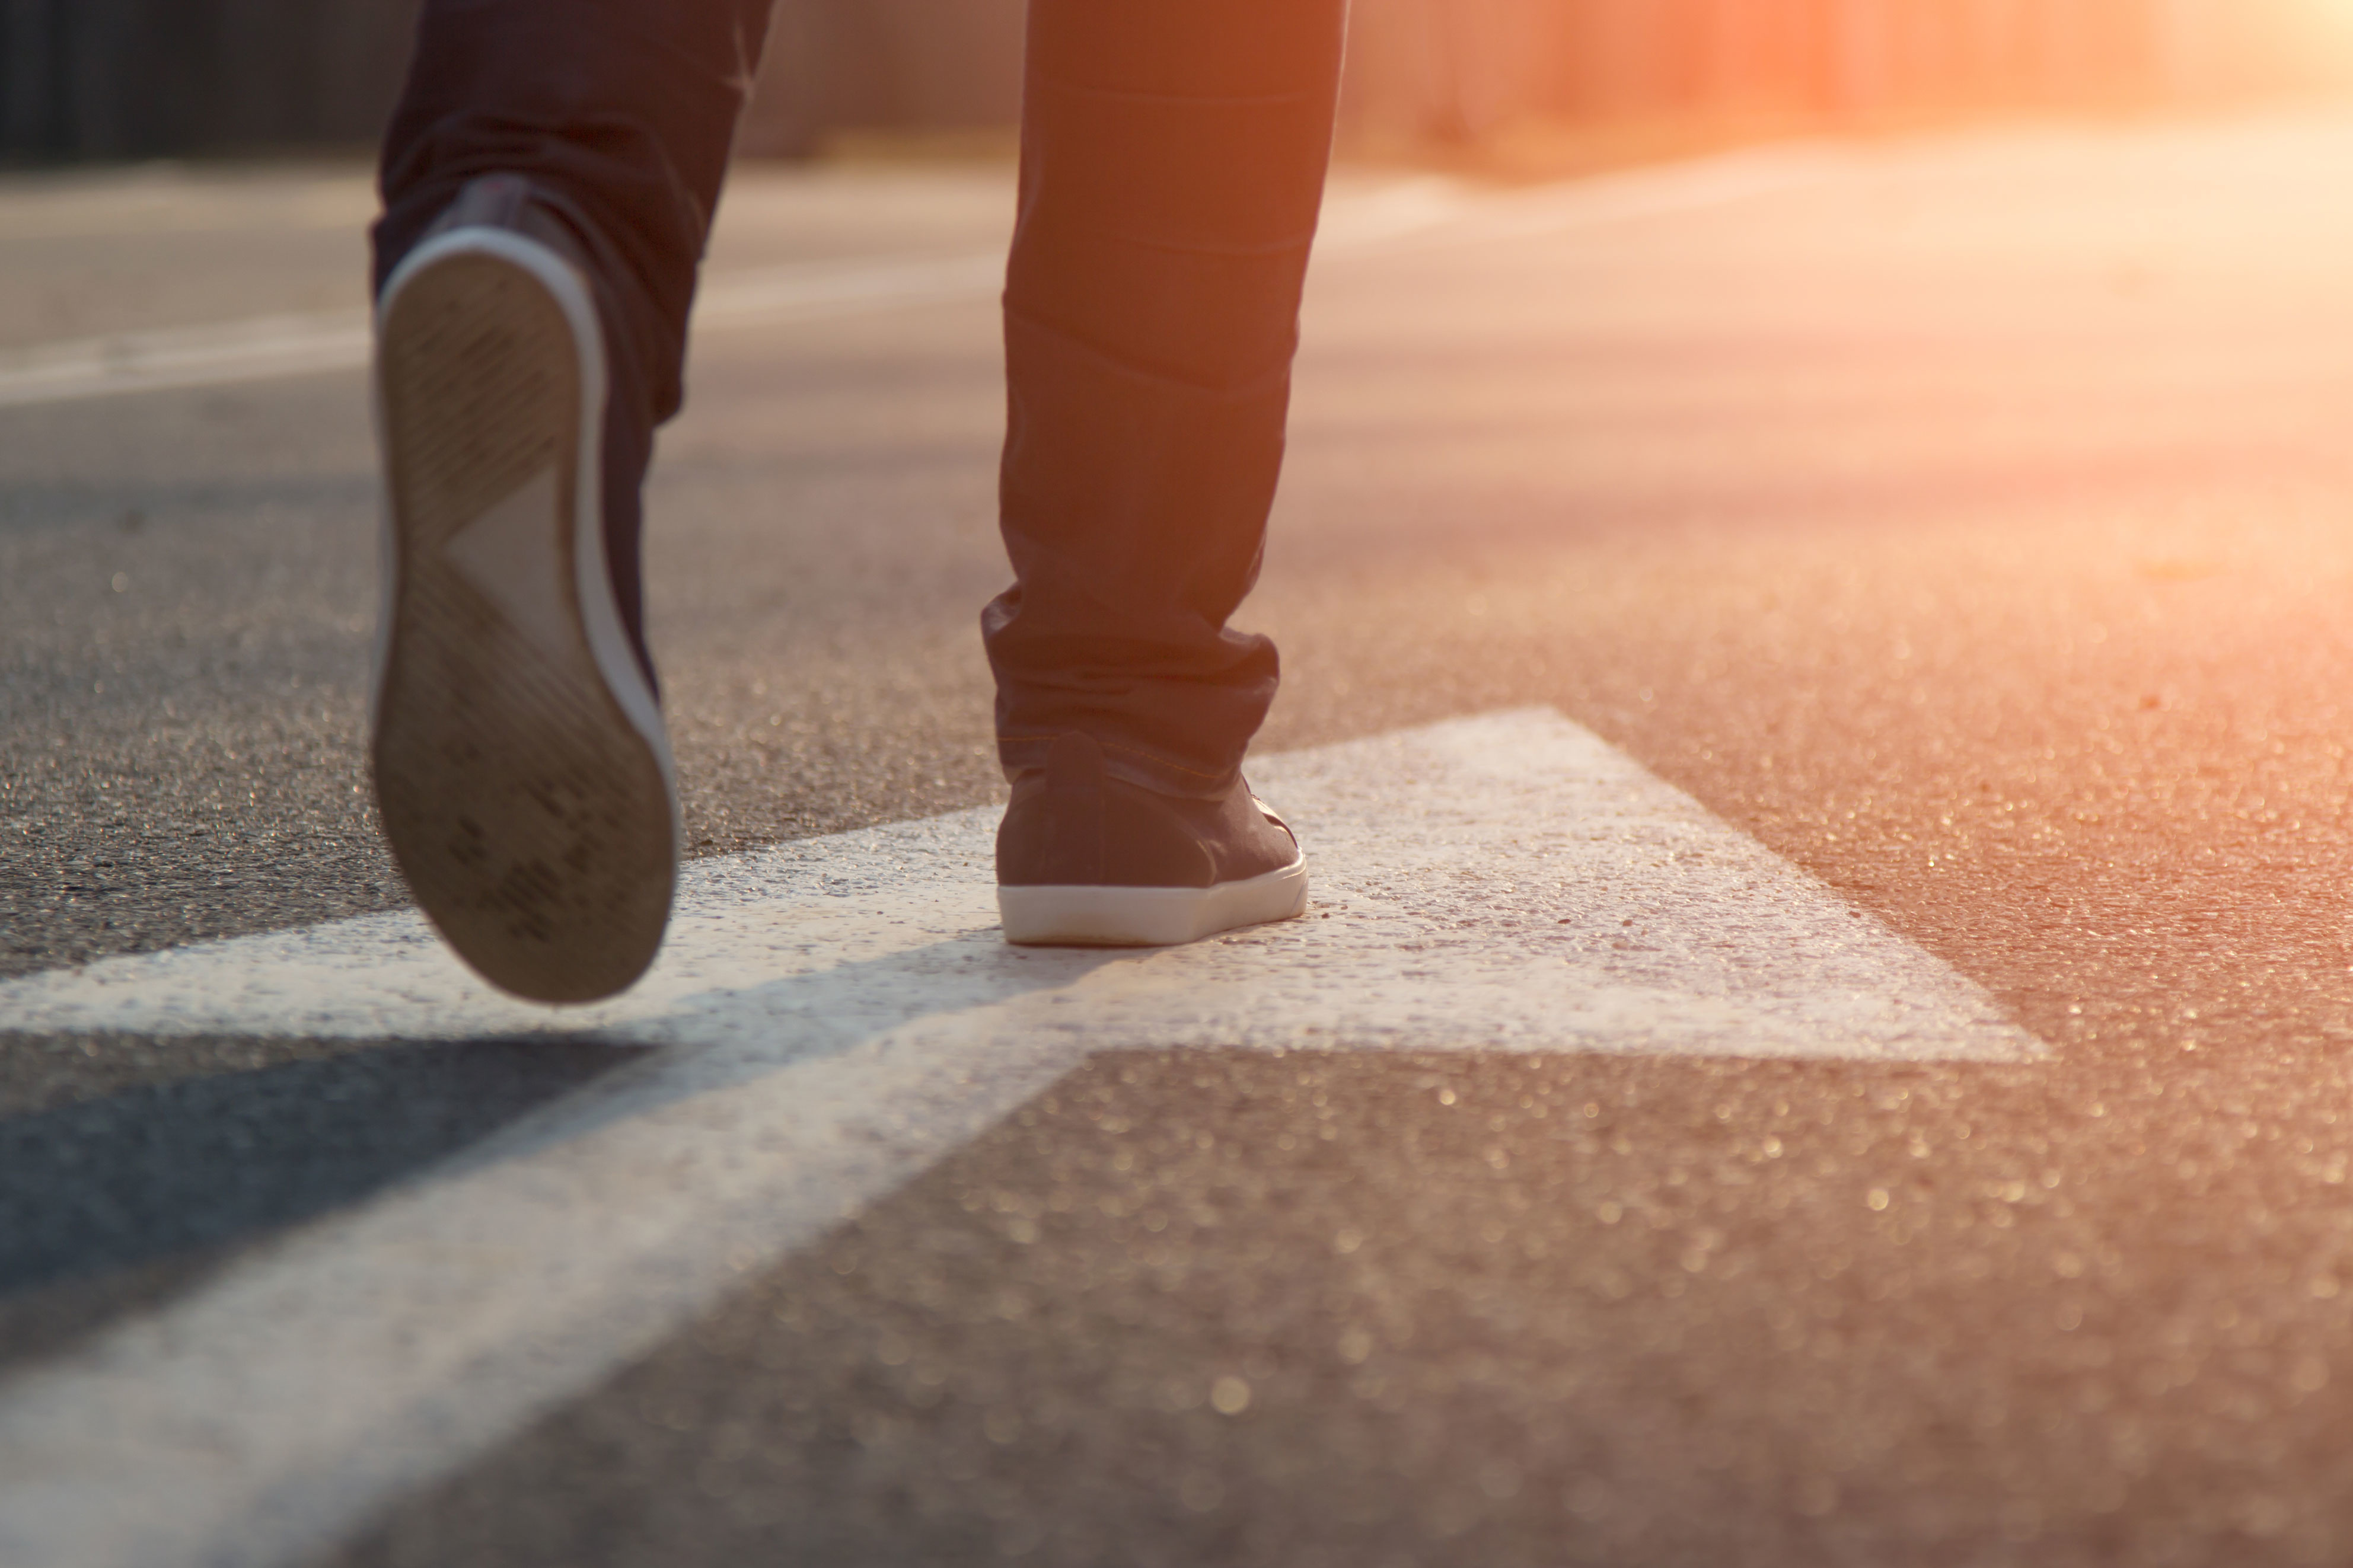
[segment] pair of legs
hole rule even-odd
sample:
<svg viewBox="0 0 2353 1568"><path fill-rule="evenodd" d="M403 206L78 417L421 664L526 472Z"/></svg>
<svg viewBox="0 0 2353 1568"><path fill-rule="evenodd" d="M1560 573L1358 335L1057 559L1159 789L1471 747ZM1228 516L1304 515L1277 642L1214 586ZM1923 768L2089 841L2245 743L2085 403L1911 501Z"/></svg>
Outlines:
<svg viewBox="0 0 2353 1568"><path fill-rule="evenodd" d="M642 636L638 496L656 427L681 405L688 312L738 112L763 45L768 0L427 0L411 79L385 142L375 279L386 302L381 358L396 558L386 667L379 673L376 766L394 848L443 930L494 979L499 944L578 947L564 910L632 897L593 874L623 839L645 839L651 809L601 798L595 779L628 771L628 755L528 731L544 709L585 716L601 682L668 788ZM1248 807L1238 768L1277 683L1272 645L1226 626L1256 576L1279 468L1301 287L1322 188L1338 73L1344 0L1031 0L1018 223L1005 298L1009 422L1000 481L1002 527L1016 582L983 613L1002 760L1017 795L1000 845L1000 883L1020 887L1212 887L1264 874L1272 841ZM609 647L536 668L511 645L533 615L497 577L552 562L564 598L577 573L591 553L645 687L640 700ZM598 994L626 963L596 960L594 974L526 992ZM500 531L537 506L555 521L549 550ZM523 249L466 235L507 234L561 260L534 285ZM563 294L561 272L585 285L567 319L531 292ZM594 634L593 585L579 576L579 602L556 605ZM571 745L546 778L519 776ZM597 341L567 363L566 332ZM509 805L486 804L510 774Z"/></svg>

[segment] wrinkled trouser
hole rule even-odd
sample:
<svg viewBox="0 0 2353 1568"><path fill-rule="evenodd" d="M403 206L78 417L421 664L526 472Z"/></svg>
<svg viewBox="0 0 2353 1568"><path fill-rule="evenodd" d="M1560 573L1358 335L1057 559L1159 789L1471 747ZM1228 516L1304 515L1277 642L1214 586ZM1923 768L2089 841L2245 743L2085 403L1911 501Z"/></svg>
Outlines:
<svg viewBox="0 0 2353 1568"><path fill-rule="evenodd" d="M1100 742L1115 772L1164 793L1213 795L1229 783L1277 686L1273 645L1225 625L1255 580L1281 459L1300 294L1324 174L1339 68L1345 0L1030 0L1018 211L1004 303L1009 419L1000 478L1001 527L1017 581L983 612L984 638L997 679L999 749L1008 772L1039 765L1054 735L1082 731ZM382 152L385 215L375 233L377 285L468 179L494 170L523 174L596 226L615 357L649 429L680 407L687 316L738 112L760 54L771 0L426 0L414 66ZM633 511L615 566L632 610L638 595Z"/></svg>

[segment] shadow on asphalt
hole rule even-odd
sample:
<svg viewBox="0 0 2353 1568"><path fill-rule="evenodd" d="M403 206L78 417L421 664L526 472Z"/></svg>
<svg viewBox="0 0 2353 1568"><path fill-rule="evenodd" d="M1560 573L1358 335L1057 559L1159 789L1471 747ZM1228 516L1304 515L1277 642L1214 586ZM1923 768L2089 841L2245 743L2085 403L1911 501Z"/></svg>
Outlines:
<svg viewBox="0 0 2353 1568"><path fill-rule="evenodd" d="M0 1366L52 1352L109 1318L184 1288L259 1237L356 1202L480 1141L538 1107L639 1057L607 1044L470 1041L386 1044L253 1070L143 1086L0 1121Z"/></svg>

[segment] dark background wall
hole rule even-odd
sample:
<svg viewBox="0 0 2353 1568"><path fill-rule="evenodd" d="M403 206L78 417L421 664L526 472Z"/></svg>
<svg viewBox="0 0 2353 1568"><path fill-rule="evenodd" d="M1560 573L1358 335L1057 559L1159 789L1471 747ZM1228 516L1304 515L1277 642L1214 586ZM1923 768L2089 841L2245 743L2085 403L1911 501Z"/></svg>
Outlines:
<svg viewBox="0 0 2353 1568"><path fill-rule="evenodd" d="M0 155L15 161L134 158L216 150L364 143L374 137L389 110L406 56L417 0L0 0Z"/></svg>
<svg viewBox="0 0 2353 1568"><path fill-rule="evenodd" d="M404 73L418 0L0 0L0 158L21 163L363 145L373 140L389 112ZM1010 125L1018 116L1024 0L778 0L765 69L744 139L747 152L791 156L814 151L828 130L870 126L924 128Z"/></svg>
<svg viewBox="0 0 2353 1568"><path fill-rule="evenodd" d="M1366 148L1471 141L1513 125L1749 114L1831 121L1985 106L2163 100L2285 85L2335 68L2324 0L1356 0L1343 133ZM0 159L19 163L365 144L382 123L399 85L417 0L0 0ZM806 154L842 128L1009 126L1018 114L1023 0L778 0L775 33L743 145L754 153Z"/></svg>

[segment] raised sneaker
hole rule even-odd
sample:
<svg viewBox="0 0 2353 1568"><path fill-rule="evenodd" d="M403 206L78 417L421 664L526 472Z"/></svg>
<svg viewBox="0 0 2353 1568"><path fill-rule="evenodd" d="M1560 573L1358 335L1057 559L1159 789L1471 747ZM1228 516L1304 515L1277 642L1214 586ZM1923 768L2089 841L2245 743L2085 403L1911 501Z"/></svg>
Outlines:
<svg viewBox="0 0 2353 1568"><path fill-rule="evenodd" d="M1100 745L1087 735L1069 732L1052 742L1045 767L1018 778L997 841L999 908L1006 939L1022 944L1116 946L1167 945L1190 942L1222 931L1298 916L1305 908L1308 874L1295 837L1240 779L1214 799L1164 795L1108 774Z"/></svg>
<svg viewBox="0 0 2353 1568"><path fill-rule="evenodd" d="M672 898L681 836L674 769L648 662L624 621L606 552L604 437L611 372L593 284L575 238L513 175L476 180L385 282L376 312L375 393L386 489L383 600L372 700L371 756L383 825L400 871L432 923L472 968L507 992L545 1003L586 1002L622 991L649 967L660 943Z"/></svg>

